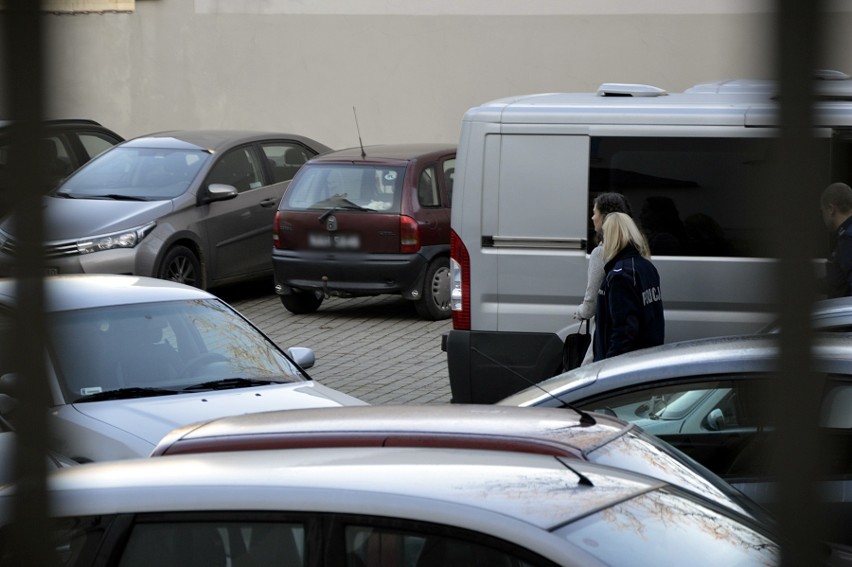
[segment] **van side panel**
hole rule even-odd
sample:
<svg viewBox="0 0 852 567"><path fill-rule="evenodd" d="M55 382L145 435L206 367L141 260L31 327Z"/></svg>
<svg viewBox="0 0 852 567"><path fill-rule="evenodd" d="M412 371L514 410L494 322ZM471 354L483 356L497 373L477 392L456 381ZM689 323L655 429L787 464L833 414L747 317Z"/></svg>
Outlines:
<svg viewBox="0 0 852 567"><path fill-rule="evenodd" d="M484 201L498 202L497 223L490 226L483 220L483 241L494 241L492 246L483 246L482 253L497 256L497 296L481 299L485 303L491 301L498 314L497 330L529 332L558 330L569 324L574 307L582 300L587 274L587 260L585 250L589 212L587 199L589 140L587 136L514 134L503 135L499 163L485 163L485 170L499 171L499 181L483 187ZM479 285L471 274L472 295L479 295Z"/></svg>

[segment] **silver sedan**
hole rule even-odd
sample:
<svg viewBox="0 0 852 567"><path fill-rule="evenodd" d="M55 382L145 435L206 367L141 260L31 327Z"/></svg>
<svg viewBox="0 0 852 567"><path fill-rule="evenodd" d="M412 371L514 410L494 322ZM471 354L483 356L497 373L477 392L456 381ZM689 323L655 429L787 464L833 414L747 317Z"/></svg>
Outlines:
<svg viewBox="0 0 852 567"><path fill-rule="evenodd" d="M678 448L727 480L760 503L770 508L774 505L774 488L770 481L775 429L774 413L767 406L773 388L777 388L778 337L774 335L748 335L685 341L636 351L587 365L554 377L502 400L500 404L526 406L575 406L583 410L603 412L637 424ZM852 544L852 532L842 527L852 525L852 352L852 336L841 333L824 333L815 340L813 351L815 370L824 381L821 414L821 430L831 456L823 488L832 525L840 527L836 537L844 543Z"/></svg>
<svg viewBox="0 0 852 567"><path fill-rule="evenodd" d="M89 567L109 558L113 564L167 567L194 565L333 565L405 567L487 566L532 567L626 565L777 565L779 558L779 542L762 528L695 495L649 477L574 459L518 452L435 448L347 447L209 453L94 464L57 471L48 480L51 509L57 520L45 539L69 567ZM0 562L14 558L8 523L12 518L14 490L0 488Z"/></svg>

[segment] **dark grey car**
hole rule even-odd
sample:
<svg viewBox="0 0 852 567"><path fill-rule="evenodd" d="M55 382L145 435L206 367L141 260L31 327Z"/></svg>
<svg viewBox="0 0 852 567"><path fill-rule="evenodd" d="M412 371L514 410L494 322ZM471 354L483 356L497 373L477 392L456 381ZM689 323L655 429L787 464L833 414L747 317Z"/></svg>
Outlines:
<svg viewBox="0 0 852 567"><path fill-rule="evenodd" d="M47 266L49 273L110 273L144 275L177 281L204 288L271 274L272 221L280 198L301 163L331 148L304 136L284 133L212 130L162 132L140 137L118 145L85 165L44 199ZM11 275L16 246L14 221L8 219L0 225L0 275Z"/></svg>
<svg viewBox="0 0 852 567"><path fill-rule="evenodd" d="M88 119L51 119L43 122L41 126L43 136L39 146L43 169L44 192L54 189L66 177L96 156L124 140L121 136L96 121ZM0 214L5 214L9 206L8 200L11 189L9 178L9 161L13 151L10 130L13 122L0 119Z"/></svg>
<svg viewBox="0 0 852 567"><path fill-rule="evenodd" d="M774 503L773 480L775 413L768 405L772 389L777 387L778 337L773 335L749 335L687 341L636 351L587 365L557 376L502 400L500 404L526 406L551 406L570 405L583 410L603 412L634 423L678 448L771 510ZM820 431L828 448L827 471L822 488L832 520L829 525L839 529L835 535L841 543L852 544L852 533L847 528L852 522L852 335L841 333L819 334L813 345L813 363L823 389Z"/></svg>

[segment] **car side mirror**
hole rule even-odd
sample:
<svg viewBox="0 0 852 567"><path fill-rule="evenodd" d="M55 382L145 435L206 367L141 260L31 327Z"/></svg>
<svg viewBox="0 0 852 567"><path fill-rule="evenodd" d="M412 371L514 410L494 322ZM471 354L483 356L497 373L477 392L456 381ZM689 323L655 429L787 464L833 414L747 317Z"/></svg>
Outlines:
<svg viewBox="0 0 852 567"><path fill-rule="evenodd" d="M723 411L715 407L708 415L707 418L707 424L708 428L714 431L719 431L723 429L725 425L725 421Z"/></svg>
<svg viewBox="0 0 852 567"><path fill-rule="evenodd" d="M238 193L237 189L233 186L224 184L215 183L208 185L206 195L203 199L204 203L219 201L229 200L237 197Z"/></svg>
<svg viewBox="0 0 852 567"><path fill-rule="evenodd" d="M311 348L303 347L291 347L287 349L287 353L301 368L306 369L313 367L315 363L315 353Z"/></svg>

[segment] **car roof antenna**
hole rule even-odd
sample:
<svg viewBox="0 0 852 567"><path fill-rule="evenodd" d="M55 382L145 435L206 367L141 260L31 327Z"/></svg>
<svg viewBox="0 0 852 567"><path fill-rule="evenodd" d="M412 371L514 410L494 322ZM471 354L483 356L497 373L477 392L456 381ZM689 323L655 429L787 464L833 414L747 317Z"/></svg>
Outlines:
<svg viewBox="0 0 852 567"><path fill-rule="evenodd" d="M359 127L356 110L353 105L353 113L355 121L356 126L356 130L358 134L359 143L361 151L361 155L362 159L366 158L366 154L363 143L361 139L360 129Z"/></svg>

